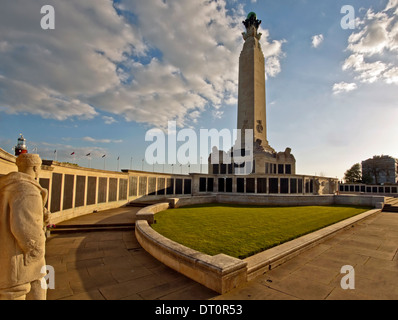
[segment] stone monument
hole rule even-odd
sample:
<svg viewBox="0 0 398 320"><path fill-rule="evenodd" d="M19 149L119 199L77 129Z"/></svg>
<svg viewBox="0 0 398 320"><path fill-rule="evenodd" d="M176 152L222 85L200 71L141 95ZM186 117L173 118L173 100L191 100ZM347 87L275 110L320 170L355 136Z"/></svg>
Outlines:
<svg viewBox="0 0 398 320"><path fill-rule="evenodd" d="M46 300L46 289L42 288L41 283L44 276L41 269L46 266L45 259L45 228L48 222L48 212L44 207L47 201L47 190L42 188L37 181L41 166L41 158L35 154L20 154L16 160L19 172L13 172L0 178L0 300Z"/></svg>
<svg viewBox="0 0 398 320"><path fill-rule="evenodd" d="M238 112L237 129L241 130L241 143L239 143L245 151L239 150L230 150L232 162L233 162L233 155L238 153L241 157L245 153L252 152L252 162L239 165L235 163L229 173L245 172L248 174L296 174L296 161L289 147L283 152L277 153L269 144L267 136L266 98L265 81L265 60L260 43L261 35L258 31L262 21L257 19L257 15L251 11L243 23L246 29L242 34L245 42L239 60ZM210 159L221 159L221 157L213 157L209 156L209 174L219 174L215 168L219 168L224 164L220 163L211 163ZM246 130L253 133L253 146L245 146L245 134ZM213 150L212 154L218 154L218 150Z"/></svg>

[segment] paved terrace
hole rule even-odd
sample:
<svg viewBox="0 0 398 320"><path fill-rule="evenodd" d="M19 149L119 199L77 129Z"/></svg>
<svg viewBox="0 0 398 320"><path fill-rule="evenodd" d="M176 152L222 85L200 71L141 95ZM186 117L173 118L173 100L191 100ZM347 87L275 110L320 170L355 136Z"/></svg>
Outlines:
<svg viewBox="0 0 398 320"><path fill-rule="evenodd" d="M89 229L74 233L53 234L47 241L47 263L55 268L55 277L56 289L48 291L48 300L68 299L89 300L125 300L158 299L173 300L238 299L271 300L294 299L314 300L333 299L389 299L398 300L398 213L385 212L374 215L301 254L241 287L221 296L216 293L176 272L159 262L143 250L137 241L131 226L123 227L119 225L131 225L135 220L135 213L141 208L127 207L102 212L81 217L62 223L63 226L84 225L108 226L117 224L119 229L115 228L93 233ZM341 290L340 282L344 275L339 272L344 265L352 265L355 270L355 290Z"/></svg>

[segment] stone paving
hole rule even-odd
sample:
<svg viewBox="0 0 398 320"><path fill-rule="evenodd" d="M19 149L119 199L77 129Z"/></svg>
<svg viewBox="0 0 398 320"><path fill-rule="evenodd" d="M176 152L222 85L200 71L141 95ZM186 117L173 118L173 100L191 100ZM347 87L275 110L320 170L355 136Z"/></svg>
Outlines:
<svg viewBox="0 0 398 320"><path fill-rule="evenodd" d="M221 296L165 266L143 250L135 238L133 231L111 231L53 235L47 240L46 263L55 267L55 290L48 290L48 300L66 299L111 300L153 300L157 299L174 300L202 300L206 299L225 300L271 300L294 299L313 300L334 299L355 300L378 299L398 300L398 213L382 212L358 223L349 230L342 231L335 236L301 254L239 288ZM135 213L141 208L119 208L70 220L63 224L126 222L134 221ZM340 273L344 265L351 265L355 271L355 290L343 290L340 283L345 274Z"/></svg>

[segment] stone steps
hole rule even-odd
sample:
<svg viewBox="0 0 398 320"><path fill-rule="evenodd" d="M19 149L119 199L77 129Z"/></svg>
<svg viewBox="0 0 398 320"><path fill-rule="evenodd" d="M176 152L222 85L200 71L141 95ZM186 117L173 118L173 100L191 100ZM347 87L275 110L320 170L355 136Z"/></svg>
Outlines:
<svg viewBox="0 0 398 320"><path fill-rule="evenodd" d="M383 210L383 212L397 212L398 214L398 198L390 197L386 200Z"/></svg>
<svg viewBox="0 0 398 320"><path fill-rule="evenodd" d="M385 205L383 209L383 212L394 212L398 213L398 206L386 205Z"/></svg>
<svg viewBox="0 0 398 320"><path fill-rule="evenodd" d="M60 225L55 228L51 229L51 234L56 234L79 233L97 232L112 231L133 231L135 228L135 223L122 223L118 224L93 224L71 225Z"/></svg>

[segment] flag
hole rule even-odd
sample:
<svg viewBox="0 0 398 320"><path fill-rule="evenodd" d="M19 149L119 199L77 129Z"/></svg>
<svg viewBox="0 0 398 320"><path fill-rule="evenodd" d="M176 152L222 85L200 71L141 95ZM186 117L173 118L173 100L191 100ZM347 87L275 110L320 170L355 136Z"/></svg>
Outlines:
<svg viewBox="0 0 398 320"><path fill-rule="evenodd" d="M103 155L102 158L105 158L106 156L107 155Z"/></svg>
<svg viewBox="0 0 398 320"><path fill-rule="evenodd" d="M75 152L72 152L71 155L75 155Z"/></svg>
<svg viewBox="0 0 398 320"><path fill-rule="evenodd" d="M54 152L54 155L57 151L56 149Z"/></svg>
<svg viewBox="0 0 398 320"><path fill-rule="evenodd" d="M90 156L91 154L92 153L88 153L87 155L86 153L86 156Z"/></svg>
<svg viewBox="0 0 398 320"><path fill-rule="evenodd" d="M120 160L120 156L116 159L119 160Z"/></svg>

